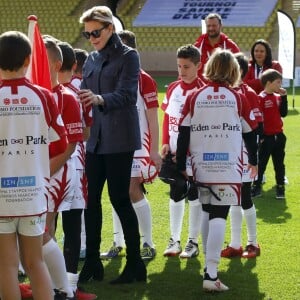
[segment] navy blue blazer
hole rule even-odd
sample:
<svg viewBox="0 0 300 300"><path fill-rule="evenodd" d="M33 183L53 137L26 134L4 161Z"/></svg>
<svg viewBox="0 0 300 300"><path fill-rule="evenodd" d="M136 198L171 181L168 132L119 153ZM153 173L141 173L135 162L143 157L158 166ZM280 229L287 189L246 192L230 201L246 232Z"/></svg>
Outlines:
<svg viewBox="0 0 300 300"><path fill-rule="evenodd" d="M91 127L91 133L87 143L87 151L99 154L108 154L134 151L141 148L141 142L138 115L136 104L137 99L138 79L140 69L139 56L137 51L123 44L118 35L114 33L104 48L99 51L92 52L88 57L83 68L83 77L81 85L81 89L89 89L94 93L103 97L104 101L104 106L99 106L93 105L93 123Z"/></svg>

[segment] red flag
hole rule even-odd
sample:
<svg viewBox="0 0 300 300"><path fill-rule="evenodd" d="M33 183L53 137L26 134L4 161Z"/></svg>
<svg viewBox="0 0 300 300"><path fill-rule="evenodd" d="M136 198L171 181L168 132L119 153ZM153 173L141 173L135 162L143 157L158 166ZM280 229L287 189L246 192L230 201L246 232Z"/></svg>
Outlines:
<svg viewBox="0 0 300 300"><path fill-rule="evenodd" d="M37 21L37 16L32 15L27 18L29 22L28 32L28 36L31 42L32 50L31 61L27 71L26 77L33 83L41 86L51 90L51 80L47 52L45 45L40 33L39 27Z"/></svg>

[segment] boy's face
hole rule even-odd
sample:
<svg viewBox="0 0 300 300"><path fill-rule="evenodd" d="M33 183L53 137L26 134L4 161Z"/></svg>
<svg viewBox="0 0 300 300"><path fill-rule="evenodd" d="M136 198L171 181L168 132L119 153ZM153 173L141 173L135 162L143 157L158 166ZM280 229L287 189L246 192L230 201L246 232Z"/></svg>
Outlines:
<svg viewBox="0 0 300 300"><path fill-rule="evenodd" d="M268 82L268 89L272 92L277 92L275 93L279 92L279 88L280 89L282 84L282 80L280 79L276 79L272 82Z"/></svg>
<svg viewBox="0 0 300 300"><path fill-rule="evenodd" d="M197 77L199 65L199 62L198 64L194 64L190 59L186 58L177 58L177 64L178 74L182 81L183 81L186 83L190 83L194 81Z"/></svg>

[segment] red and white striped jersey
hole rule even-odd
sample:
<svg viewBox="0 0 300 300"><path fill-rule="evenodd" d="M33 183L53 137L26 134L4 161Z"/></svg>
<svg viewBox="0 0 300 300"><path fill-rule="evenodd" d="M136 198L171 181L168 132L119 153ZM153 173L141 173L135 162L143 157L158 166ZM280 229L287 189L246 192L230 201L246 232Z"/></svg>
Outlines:
<svg viewBox="0 0 300 300"><path fill-rule="evenodd" d="M55 151L64 151L67 145L66 132L63 122L51 93L47 90L32 84L25 78L11 80L3 80L0 86L0 174L1 181L0 192L1 203L0 216L5 217L9 217L39 215L47 211L47 183L50 177L49 160L49 143L61 140L59 147Z"/></svg>

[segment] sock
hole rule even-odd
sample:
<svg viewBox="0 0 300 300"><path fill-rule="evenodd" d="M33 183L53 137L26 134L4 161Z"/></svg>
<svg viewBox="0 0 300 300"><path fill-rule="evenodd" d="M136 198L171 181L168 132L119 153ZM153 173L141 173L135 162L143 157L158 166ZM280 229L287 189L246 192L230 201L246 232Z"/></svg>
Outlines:
<svg viewBox="0 0 300 300"><path fill-rule="evenodd" d="M212 278L216 278L217 276L217 271L220 259L221 256L220 256L222 248L224 241L226 224L226 220L221 218L215 218L209 221L209 230L207 242L206 257L206 263L207 271L208 275Z"/></svg>
<svg viewBox="0 0 300 300"><path fill-rule="evenodd" d="M183 220L185 205L185 200L182 200L178 202L173 201L175 200L170 199L169 205L170 215L170 224L171 236L174 241L180 241Z"/></svg>
<svg viewBox="0 0 300 300"><path fill-rule="evenodd" d="M76 292L77 288L77 287L79 276L78 274L70 273L68 271L67 275L67 279L68 277L69 284L74 294Z"/></svg>
<svg viewBox="0 0 300 300"><path fill-rule="evenodd" d="M114 242L117 247L121 247L125 248L125 243L123 231L122 226L120 222L120 220L114 208L112 208L113 224L113 234L114 234L113 238Z"/></svg>
<svg viewBox="0 0 300 300"><path fill-rule="evenodd" d="M201 219L202 206L198 199L196 199L192 201L188 201L189 205L189 235L188 240L192 240L193 242L198 244L198 237L200 233Z"/></svg>
<svg viewBox="0 0 300 300"><path fill-rule="evenodd" d="M54 288L55 288L66 293L68 297L74 297L73 293L68 281L67 274L64 257L62 252L56 242L52 239L46 243L43 247L43 254L44 260L47 266Z"/></svg>
<svg viewBox="0 0 300 300"><path fill-rule="evenodd" d="M253 205L251 208L244 210L244 215L247 226L247 234L248 240L247 245L251 244L255 246L257 246L257 231L256 226L257 228L256 221L256 210L254 204Z"/></svg>
<svg viewBox="0 0 300 300"><path fill-rule="evenodd" d="M84 215L84 211L83 209L81 220L81 250L85 250L86 248L86 237L85 224Z"/></svg>
<svg viewBox="0 0 300 300"><path fill-rule="evenodd" d="M240 248L242 244L241 240L242 222L243 215L242 212L242 208L239 206L231 206L230 210L230 214L231 234L231 241L229 245L234 248L237 249L239 249Z"/></svg>
<svg viewBox="0 0 300 300"><path fill-rule="evenodd" d="M201 225L200 230L201 228L202 240L203 252L205 255L206 251L207 241L208 236L209 224L209 213L205 211L202 211L201 220Z"/></svg>
<svg viewBox="0 0 300 300"><path fill-rule="evenodd" d="M142 240L142 244L147 243L150 247L154 247L152 239L152 219L151 208L147 199L144 197L143 199L138 202L132 204L137 216L141 235Z"/></svg>

